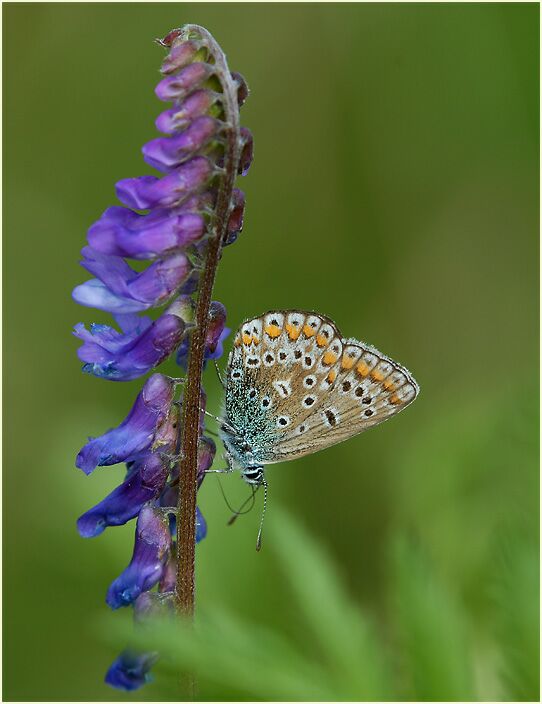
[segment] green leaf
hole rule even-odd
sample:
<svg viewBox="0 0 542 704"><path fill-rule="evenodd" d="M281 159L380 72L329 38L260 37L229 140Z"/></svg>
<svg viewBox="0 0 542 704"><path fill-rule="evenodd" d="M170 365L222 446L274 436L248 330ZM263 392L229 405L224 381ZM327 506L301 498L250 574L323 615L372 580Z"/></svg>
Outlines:
<svg viewBox="0 0 542 704"><path fill-rule="evenodd" d="M475 698L471 668L471 659L463 621L464 615L444 586L438 582L422 551L403 538L399 538L394 546L392 558L392 577L393 617L400 646L401 666L408 690L406 698L417 700L444 700L448 701L471 700Z"/></svg>
<svg viewBox="0 0 542 704"><path fill-rule="evenodd" d="M289 582L299 609L305 620L310 640L314 638L336 679L337 697L340 691L345 698L351 698L360 700L385 699L389 697L389 677L380 645L377 641L371 624L347 593L339 578L338 569L310 534L306 531L283 510L273 505L274 514L271 541L283 572Z"/></svg>
<svg viewBox="0 0 542 704"><path fill-rule="evenodd" d="M494 615L502 658L501 674L507 697L512 700L531 701L539 701L540 693L539 597L540 593L538 550L536 546L518 535L509 535L502 544L495 587L493 591L495 611Z"/></svg>

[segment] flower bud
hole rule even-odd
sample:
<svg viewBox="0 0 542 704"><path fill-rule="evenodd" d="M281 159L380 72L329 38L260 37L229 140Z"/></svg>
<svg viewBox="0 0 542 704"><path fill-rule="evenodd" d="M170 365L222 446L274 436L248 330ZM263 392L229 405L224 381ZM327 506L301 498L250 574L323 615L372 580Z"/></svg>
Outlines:
<svg viewBox="0 0 542 704"><path fill-rule="evenodd" d="M201 62L196 62L187 66L178 73L168 76L158 83L155 93L158 98L163 101L180 101L192 91L202 87L203 83L214 73L214 67L209 64Z"/></svg>
<svg viewBox="0 0 542 704"><path fill-rule="evenodd" d="M118 182L116 186L117 197L128 207L138 209L146 209L160 207L170 207L180 203L204 185L213 174L214 167L207 158L198 156L185 163L177 169L161 179L151 176L145 176L125 179Z"/></svg>
<svg viewBox="0 0 542 704"><path fill-rule="evenodd" d="M238 106L242 107L248 97L250 92L247 84L244 78L240 73L236 72L232 72L231 75L235 82L237 86L237 98Z"/></svg>
<svg viewBox="0 0 542 704"><path fill-rule="evenodd" d="M243 227L243 222L245 202L244 193L239 189L234 189L232 195L232 208L230 212L227 229L224 239L223 246L229 245L236 241Z"/></svg>
<svg viewBox="0 0 542 704"><path fill-rule="evenodd" d="M179 69L183 68L193 61L201 45L193 41L186 41L174 45L169 53L164 60L160 69L162 74L166 75L170 74ZM173 33L170 33L162 42L168 41Z"/></svg>
<svg viewBox="0 0 542 704"><path fill-rule="evenodd" d="M190 94L182 103L161 113L155 121L156 128L161 132L165 134L170 134L180 129L184 129L190 122L196 118L206 114L217 99L217 94L209 90L202 89Z"/></svg>
<svg viewBox="0 0 542 704"><path fill-rule="evenodd" d="M250 130L244 127L240 127L241 142L240 144L241 150L238 171L238 173L244 176L247 174L253 159L253 138Z"/></svg>
<svg viewBox="0 0 542 704"><path fill-rule="evenodd" d="M161 171L168 171L177 166L203 147L216 136L220 128L220 122L211 117L204 115L195 120L182 132L175 136L155 139L147 143L142 149L145 161L151 166Z"/></svg>

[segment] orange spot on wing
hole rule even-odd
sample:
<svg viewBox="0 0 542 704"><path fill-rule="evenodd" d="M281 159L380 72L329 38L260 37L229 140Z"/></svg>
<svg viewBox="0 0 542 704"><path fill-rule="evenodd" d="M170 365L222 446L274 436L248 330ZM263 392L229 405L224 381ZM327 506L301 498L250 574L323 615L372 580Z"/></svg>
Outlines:
<svg viewBox="0 0 542 704"><path fill-rule="evenodd" d="M371 378L378 382L383 380L384 379L384 375L380 372L376 370L373 370L371 373Z"/></svg>
<svg viewBox="0 0 542 704"><path fill-rule="evenodd" d="M341 361L341 365L342 369L346 369L346 370L350 369L354 366L355 360L355 359L347 355L344 355Z"/></svg>
<svg viewBox="0 0 542 704"><path fill-rule="evenodd" d="M303 332L305 336L309 338L315 335L316 334L316 330L310 326L308 325L304 325L303 328Z"/></svg>
<svg viewBox="0 0 542 704"><path fill-rule="evenodd" d="M397 394L394 394L390 397L389 402L395 405L396 405L402 402L401 401Z"/></svg>
<svg viewBox="0 0 542 704"><path fill-rule="evenodd" d="M337 360L337 356L332 352L328 351L324 354L323 359L323 364L328 365L334 364Z"/></svg>
<svg viewBox="0 0 542 704"><path fill-rule="evenodd" d="M270 325L266 326L265 331L269 337L274 338L278 337L281 333L282 332L281 328L276 325Z"/></svg>
<svg viewBox="0 0 542 704"><path fill-rule="evenodd" d="M395 385L388 379L383 382L383 386L385 390L390 391L394 391L395 389Z"/></svg>
<svg viewBox="0 0 542 704"><path fill-rule="evenodd" d="M259 338L255 335L253 335L252 338L252 343L256 346L260 345L259 344Z"/></svg>
<svg viewBox="0 0 542 704"><path fill-rule="evenodd" d="M336 378L337 374L335 370L331 370L333 371L330 371L327 377L327 380L330 384L334 382Z"/></svg>
<svg viewBox="0 0 542 704"><path fill-rule="evenodd" d="M316 338L316 342L319 347L325 347L328 342L327 338L323 335L318 334Z"/></svg>
<svg viewBox="0 0 542 704"><path fill-rule="evenodd" d="M287 332L290 339L290 340L294 341L298 339L300 335L301 331L301 329L296 327L291 324L287 324L285 327Z"/></svg>
<svg viewBox="0 0 542 704"><path fill-rule="evenodd" d="M243 333L242 339L244 344L246 345L250 345L252 338L250 335Z"/></svg>
<svg viewBox="0 0 542 704"><path fill-rule="evenodd" d="M362 377L366 377L369 373L369 367L363 362L359 362L356 368L357 373Z"/></svg>

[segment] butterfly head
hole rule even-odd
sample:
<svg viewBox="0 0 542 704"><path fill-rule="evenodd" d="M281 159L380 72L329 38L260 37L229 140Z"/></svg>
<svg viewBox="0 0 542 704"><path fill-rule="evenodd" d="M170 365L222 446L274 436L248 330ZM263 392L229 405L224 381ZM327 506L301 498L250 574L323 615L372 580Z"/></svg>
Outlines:
<svg viewBox="0 0 542 704"><path fill-rule="evenodd" d="M264 466L253 466L251 467L247 467L242 469L241 473L244 480L249 484L255 486L261 485L264 481Z"/></svg>

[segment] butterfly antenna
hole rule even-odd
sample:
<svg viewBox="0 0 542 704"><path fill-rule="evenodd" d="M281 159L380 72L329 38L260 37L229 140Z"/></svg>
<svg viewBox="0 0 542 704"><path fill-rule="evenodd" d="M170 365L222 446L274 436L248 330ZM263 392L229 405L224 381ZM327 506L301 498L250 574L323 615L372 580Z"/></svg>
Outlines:
<svg viewBox="0 0 542 704"><path fill-rule="evenodd" d="M228 500L225 493L222 485L219 478L217 477L219 487L225 502L228 508L232 513L233 515L228 522L229 526L238 516L249 512L253 508L254 502L254 497L255 493L252 487L252 493L243 503L238 510L233 509ZM242 510L251 499L253 501L252 505L245 511Z"/></svg>
<svg viewBox="0 0 542 704"><path fill-rule="evenodd" d="M262 535L263 525L267 503L268 489L267 481L263 475L262 478L262 482L264 489L264 497L262 513L261 518L256 544L256 550L260 552L262 540Z"/></svg>
<svg viewBox="0 0 542 704"><path fill-rule="evenodd" d="M228 521L226 525L231 525L234 523L238 516L243 515L251 511L255 504L255 495L256 491L252 485L251 487L252 491L251 495L246 499L237 511L233 511L233 514ZM244 510L243 509L249 501L253 501L248 509Z"/></svg>

